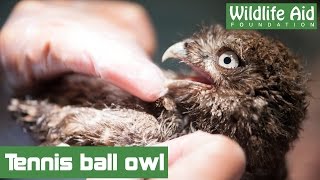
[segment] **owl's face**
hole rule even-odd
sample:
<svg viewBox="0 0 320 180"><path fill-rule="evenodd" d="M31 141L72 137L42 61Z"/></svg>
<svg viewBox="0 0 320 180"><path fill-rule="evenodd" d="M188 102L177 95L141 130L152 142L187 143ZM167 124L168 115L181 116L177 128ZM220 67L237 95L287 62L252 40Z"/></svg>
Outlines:
<svg viewBox="0 0 320 180"><path fill-rule="evenodd" d="M299 68L297 63L288 50L282 43L265 37L254 31L226 31L220 26L203 28L200 32L195 34L190 38L172 45L163 55L163 61L169 58L174 58L179 59L191 67L199 76L193 79L192 84L202 86L207 89L211 89L217 92L224 94L232 93L233 94L253 94L257 89L266 88L270 85L268 81L273 78L278 78L278 83L281 81L291 81L299 75L291 73L295 71L298 72ZM290 62L286 60L290 58Z"/></svg>

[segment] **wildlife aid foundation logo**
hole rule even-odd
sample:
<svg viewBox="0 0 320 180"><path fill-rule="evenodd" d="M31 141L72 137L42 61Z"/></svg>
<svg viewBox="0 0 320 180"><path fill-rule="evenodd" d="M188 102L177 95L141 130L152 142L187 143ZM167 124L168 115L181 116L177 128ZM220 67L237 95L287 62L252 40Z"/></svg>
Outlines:
<svg viewBox="0 0 320 180"><path fill-rule="evenodd" d="M317 29L317 3L226 3L226 29Z"/></svg>

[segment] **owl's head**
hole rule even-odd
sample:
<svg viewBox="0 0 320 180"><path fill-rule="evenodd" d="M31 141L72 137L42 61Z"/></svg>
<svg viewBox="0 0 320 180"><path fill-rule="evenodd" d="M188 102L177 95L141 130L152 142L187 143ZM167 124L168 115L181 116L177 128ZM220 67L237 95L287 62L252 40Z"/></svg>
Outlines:
<svg viewBox="0 0 320 180"><path fill-rule="evenodd" d="M193 36L175 44L168 48L164 54L162 60L164 61L170 58L179 59L191 67L199 75L193 80L206 84L206 87L214 89L220 93L230 93L230 91L239 94L244 94L253 95L260 90L266 88L270 90L274 88L280 92L290 89L298 89L305 85L305 75L296 57L279 41L263 36L257 32L253 31L228 31L219 26L202 28L200 32L195 33Z"/></svg>
<svg viewBox="0 0 320 180"><path fill-rule="evenodd" d="M169 83L169 95L175 98L180 108L189 116L195 129L203 130L212 133L224 134L238 141L250 156L248 160L252 168L256 165L260 167L276 167L277 158L283 157L284 153L288 151L290 143L297 138L302 121L305 117L307 105L306 75L296 56L285 46L281 42L262 35L254 31L226 30L219 26L204 28L190 37L169 47L163 55L163 61L172 58L178 59L188 65L197 73L197 77L177 78Z"/></svg>

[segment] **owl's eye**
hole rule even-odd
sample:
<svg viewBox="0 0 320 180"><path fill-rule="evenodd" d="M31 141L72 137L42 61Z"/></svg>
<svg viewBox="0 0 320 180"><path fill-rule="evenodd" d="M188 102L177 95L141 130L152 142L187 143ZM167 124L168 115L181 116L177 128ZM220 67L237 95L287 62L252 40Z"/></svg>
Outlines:
<svg viewBox="0 0 320 180"><path fill-rule="evenodd" d="M222 53L219 58L218 63L221 67L229 69L233 69L239 66L239 61L238 57L234 52L230 51L225 51L227 52Z"/></svg>

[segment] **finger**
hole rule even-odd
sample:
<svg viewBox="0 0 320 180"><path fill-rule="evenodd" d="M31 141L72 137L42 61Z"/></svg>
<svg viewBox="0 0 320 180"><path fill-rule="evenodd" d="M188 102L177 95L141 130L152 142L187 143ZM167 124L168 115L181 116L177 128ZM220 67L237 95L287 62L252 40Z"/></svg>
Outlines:
<svg viewBox="0 0 320 180"><path fill-rule="evenodd" d="M156 146L168 146L168 162L169 166L171 165L179 159L184 156L191 152L195 151L197 149L202 145L206 143L211 141L213 137L211 136L213 136L219 139L220 135L214 135L206 133L202 131L196 131L196 132L168 141L155 145Z"/></svg>
<svg viewBox="0 0 320 180"><path fill-rule="evenodd" d="M240 150L239 146L229 142L220 140L215 140L205 145L201 146L196 150L178 160L169 170L169 179L178 179L191 180L195 179L210 180L214 179L217 180L240 179L244 171L245 165L244 154L242 150ZM187 167L188 171L185 171Z"/></svg>
<svg viewBox="0 0 320 180"><path fill-rule="evenodd" d="M63 11L64 9L68 11L72 8L76 9L78 13L94 16L96 16L92 18L103 18L107 22L111 23L119 27L128 33L138 43L149 56L153 55L154 51L156 47L156 38L154 29L148 14L144 8L140 5L136 3L123 1L93 1L89 3L80 1L22 1L15 7L15 11L11 16L15 15L18 16L25 16L26 13L30 14L34 13L35 8L41 8L42 10L49 11L53 8L57 10Z"/></svg>
<svg viewBox="0 0 320 180"><path fill-rule="evenodd" d="M178 138L172 141L167 142L169 149L169 179L182 179L186 180L197 179L215 179L219 180L232 179L240 179L244 171L245 165L245 157L244 153L237 143L221 135L212 135L201 132L200 132L185 136L182 139Z"/></svg>
<svg viewBox="0 0 320 180"><path fill-rule="evenodd" d="M50 29L43 29L47 33L36 31L32 32L35 34L29 34L30 39L24 39L19 46L17 46L15 33L7 33L6 39L1 41L1 52L7 52L2 54L2 61L6 71L10 71L8 79L13 85L18 86L24 83L31 83L33 79L45 79L64 72L71 71L100 77L144 100L149 101L153 101L165 94L167 90L165 86L165 79L160 69L155 65L151 61L140 47L134 42L118 37L111 37L106 33L94 33L82 30L76 27L69 26L68 28L56 29L54 33L50 34ZM52 37L46 41L47 36Z"/></svg>
<svg viewBox="0 0 320 180"><path fill-rule="evenodd" d="M150 19L148 14L144 8L140 5L136 3L131 2L119 1L108 1L103 3L103 5L98 1L89 6L87 3L82 3L82 6L85 7L84 9L90 8L90 10L98 14L107 18L113 17L114 22L120 27L124 27L122 28L130 31L130 32L138 43L148 55L153 55L154 51L156 47L156 38L153 26Z"/></svg>
<svg viewBox="0 0 320 180"><path fill-rule="evenodd" d="M146 101L153 101L165 94L167 90L165 86L165 78L161 70L154 64L150 60L144 52L136 43L120 37L110 37L108 34L83 32L79 30L76 32L70 30L67 39L56 37L52 49L53 49L52 56L61 59L64 65L75 72L84 73L97 76L102 78L140 98ZM62 33L66 34L66 30ZM80 39L79 37L84 37Z"/></svg>
<svg viewBox="0 0 320 180"><path fill-rule="evenodd" d="M127 33L112 23L108 23L101 19L83 15L83 13L77 14L62 11L54 17L50 16L56 9L52 12L48 10L43 13L44 18L31 16L19 20L21 21L9 21L5 26L1 33L0 49L3 63L6 71L10 72L8 77L10 81L18 86L24 82L26 85L34 80L49 78L55 75L70 71L98 76L122 88L146 101L154 101L165 93L167 89L164 86L164 77L161 71L150 60L139 44ZM18 12L10 18L17 18ZM62 20L67 16L69 21ZM49 15L51 18L45 20Z"/></svg>

